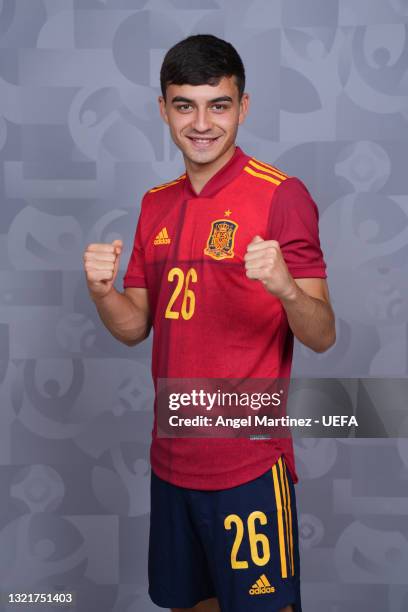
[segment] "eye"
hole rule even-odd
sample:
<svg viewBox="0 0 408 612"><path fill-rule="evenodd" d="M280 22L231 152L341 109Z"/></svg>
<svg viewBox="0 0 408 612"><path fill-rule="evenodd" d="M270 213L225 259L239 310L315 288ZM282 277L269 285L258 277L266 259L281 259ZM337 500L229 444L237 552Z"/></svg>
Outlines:
<svg viewBox="0 0 408 612"><path fill-rule="evenodd" d="M215 109L218 111L221 110L225 110L229 107L225 104L214 104L213 107Z"/></svg>
<svg viewBox="0 0 408 612"><path fill-rule="evenodd" d="M177 110L184 112L185 111L189 108L191 108L191 104L186 103L184 104L178 105L176 106Z"/></svg>

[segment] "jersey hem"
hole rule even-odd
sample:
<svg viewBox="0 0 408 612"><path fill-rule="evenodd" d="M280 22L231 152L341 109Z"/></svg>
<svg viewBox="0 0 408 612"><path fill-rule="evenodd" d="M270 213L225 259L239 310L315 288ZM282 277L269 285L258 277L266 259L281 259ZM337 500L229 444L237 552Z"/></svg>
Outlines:
<svg viewBox="0 0 408 612"><path fill-rule="evenodd" d="M176 486L189 489L204 490L218 490L229 489L251 481L257 478L263 474L277 462L281 455L285 461L284 453L282 452L274 458L271 457L268 461L258 465L257 469L246 470L242 470L233 478L228 477L228 482L226 485L224 475L218 476L210 475L206 475L200 478L194 477L189 479L188 475L178 475L173 472L171 478L168 477L168 470L162 470L154 461L151 461L151 468L155 475L165 481ZM285 463L295 485L298 481L298 477L295 471L294 473L286 460Z"/></svg>

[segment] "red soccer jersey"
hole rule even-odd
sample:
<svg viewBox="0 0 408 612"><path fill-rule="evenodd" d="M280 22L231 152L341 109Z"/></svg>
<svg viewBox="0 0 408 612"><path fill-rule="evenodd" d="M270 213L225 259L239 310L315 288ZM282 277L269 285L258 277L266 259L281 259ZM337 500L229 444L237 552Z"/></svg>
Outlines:
<svg viewBox="0 0 408 612"><path fill-rule="evenodd" d="M152 359L152 375L156 389L157 378L289 378L293 348L293 335L280 300L268 292L260 281L248 279L245 272L244 257L248 245L255 235L278 241L288 268L294 278L309 277L326 278L326 268L319 240L317 207L303 183L297 177L289 177L280 170L245 154L237 146L233 157L208 181L200 193L196 194L186 173L171 182L150 189L143 198L131 256L123 282L124 287L147 287L154 331ZM294 460L292 439L206 438L162 438L157 436L157 401L155 401L155 413L150 456L153 471L161 478L179 486L198 489L220 489L232 487L256 478L284 454L294 482L298 481ZM196 303L184 300L180 287L188 279ZM223 240L223 232L228 234L229 240Z"/></svg>

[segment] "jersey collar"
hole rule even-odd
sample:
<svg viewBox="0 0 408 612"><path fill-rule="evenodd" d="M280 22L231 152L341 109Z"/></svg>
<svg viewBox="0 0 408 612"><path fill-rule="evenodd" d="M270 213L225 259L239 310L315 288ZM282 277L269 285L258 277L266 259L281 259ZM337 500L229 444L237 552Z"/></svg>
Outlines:
<svg viewBox="0 0 408 612"><path fill-rule="evenodd" d="M230 160L215 173L207 182L199 194L196 193L191 183L187 173L184 185L184 194L187 199L198 198L210 198L214 196L226 185L240 173L250 158L250 156L246 155L239 146L236 146L234 153Z"/></svg>

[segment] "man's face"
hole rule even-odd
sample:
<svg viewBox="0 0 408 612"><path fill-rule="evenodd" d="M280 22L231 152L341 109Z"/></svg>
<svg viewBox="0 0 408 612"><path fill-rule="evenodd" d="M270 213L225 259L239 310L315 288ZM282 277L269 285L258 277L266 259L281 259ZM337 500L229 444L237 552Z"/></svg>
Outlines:
<svg viewBox="0 0 408 612"><path fill-rule="evenodd" d="M168 85L166 92L166 103L161 95L159 99L161 116L169 126L172 139L189 161L199 164L211 163L220 157L234 144L239 125L243 122L248 111L249 101L249 95L244 93L240 102L238 98L238 90L234 77L222 77L217 86L205 85Z"/></svg>

